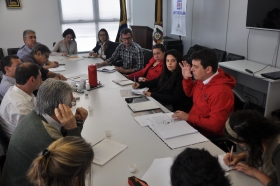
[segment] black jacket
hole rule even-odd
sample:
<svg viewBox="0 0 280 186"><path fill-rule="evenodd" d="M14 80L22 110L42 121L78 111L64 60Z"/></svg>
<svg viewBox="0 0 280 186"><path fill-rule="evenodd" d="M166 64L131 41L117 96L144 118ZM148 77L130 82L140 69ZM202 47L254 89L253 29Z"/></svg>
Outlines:
<svg viewBox="0 0 280 186"><path fill-rule="evenodd" d="M120 43L116 43L114 42L108 41L107 46L107 48L105 50L106 59L110 58L114 52L116 48L119 44ZM99 48L100 50L101 45L99 45L99 42L97 42L95 48L93 48L93 51L96 53L98 53Z"/></svg>

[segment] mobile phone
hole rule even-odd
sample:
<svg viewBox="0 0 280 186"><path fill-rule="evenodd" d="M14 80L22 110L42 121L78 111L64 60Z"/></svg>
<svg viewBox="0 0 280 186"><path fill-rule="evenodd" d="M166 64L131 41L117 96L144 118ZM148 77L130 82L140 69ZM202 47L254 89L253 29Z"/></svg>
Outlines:
<svg viewBox="0 0 280 186"><path fill-rule="evenodd" d="M143 96L139 97L137 97L125 98L125 101L128 103L136 103L140 102L149 101L149 99L147 97Z"/></svg>

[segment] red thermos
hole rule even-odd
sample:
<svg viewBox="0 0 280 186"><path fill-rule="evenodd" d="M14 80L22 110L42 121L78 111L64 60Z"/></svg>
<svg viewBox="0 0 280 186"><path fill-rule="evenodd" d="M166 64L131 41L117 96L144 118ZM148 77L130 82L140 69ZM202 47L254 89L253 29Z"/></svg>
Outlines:
<svg viewBox="0 0 280 186"><path fill-rule="evenodd" d="M96 87L98 85L97 80L97 68L95 64L91 64L89 65L88 66L88 75L90 87Z"/></svg>

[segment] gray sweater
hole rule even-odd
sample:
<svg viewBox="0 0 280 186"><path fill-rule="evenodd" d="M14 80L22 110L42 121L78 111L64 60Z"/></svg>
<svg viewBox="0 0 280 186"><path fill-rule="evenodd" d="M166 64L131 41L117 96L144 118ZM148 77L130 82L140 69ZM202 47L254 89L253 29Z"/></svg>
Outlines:
<svg viewBox="0 0 280 186"><path fill-rule="evenodd" d="M61 137L63 137L60 132L55 128L48 124L44 118L40 116L33 110L27 115L23 119L15 130L12 136L10 141L1 179L1 186L6 186L31 185L26 178L26 174L32 162L38 155L42 151L49 146L52 142ZM66 131L65 135L72 136L81 136L81 130L79 127L74 129Z"/></svg>

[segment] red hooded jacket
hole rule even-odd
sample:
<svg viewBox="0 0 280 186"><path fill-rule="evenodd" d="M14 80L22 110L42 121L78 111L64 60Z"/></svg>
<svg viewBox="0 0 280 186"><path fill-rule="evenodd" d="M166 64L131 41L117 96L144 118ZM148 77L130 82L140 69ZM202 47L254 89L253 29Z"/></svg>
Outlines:
<svg viewBox="0 0 280 186"><path fill-rule="evenodd" d="M203 134L206 136L217 135L223 135L223 129L225 125L227 119L234 109L234 95L232 90L236 84L236 80L230 75L226 73L221 69L218 69L218 74L213 77L208 84L204 85L202 81L198 80L192 81L192 78L187 79L183 79L182 83L185 94L190 97L193 96L193 106L191 110L187 121L196 128Z"/></svg>
<svg viewBox="0 0 280 186"><path fill-rule="evenodd" d="M163 62L158 63L155 67L151 66L157 61L153 58L155 57L152 57L149 62L145 67L145 68L129 75L129 79L134 80L134 75L137 81L139 77L144 77L146 74L146 80L151 80L156 78L161 74L163 66Z"/></svg>

